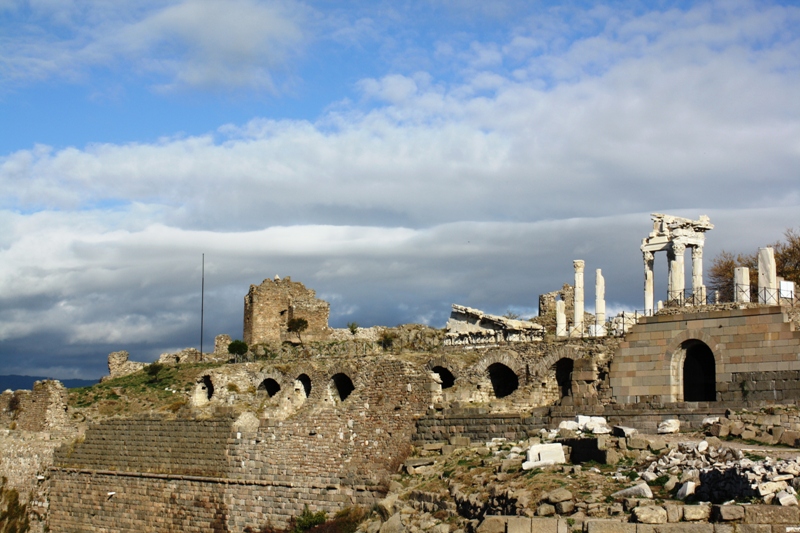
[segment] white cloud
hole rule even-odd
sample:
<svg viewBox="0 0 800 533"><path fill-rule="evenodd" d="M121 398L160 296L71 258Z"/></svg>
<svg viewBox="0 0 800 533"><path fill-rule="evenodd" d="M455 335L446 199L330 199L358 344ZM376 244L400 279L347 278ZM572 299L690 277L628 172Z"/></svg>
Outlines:
<svg viewBox="0 0 800 533"><path fill-rule="evenodd" d="M436 46L463 74L462 82L445 81L434 72L392 73L357 83L363 97L357 104L341 103L315 121L255 119L203 135L166 138L154 143L104 143L58 150L38 145L0 158L0 340L17 343L44 333L76 348L137 345L146 352L194 338L199 305L199 257L206 252L211 332L237 335L241 328L241 300L249 284L277 274L291 276L324 294L334 295L333 323L390 324L414 320L442 326L452 302L496 312L535 309L537 296L571 280L571 259L587 259L587 269L604 268L609 308L641 307L641 260L637 244L649 229L648 212L658 211L693 217L708 213L717 227L708 237L708 258L723 248L742 252L779 238L783 229L795 224L800 195L800 102L798 98L798 37L792 25L798 10L742 4L729 10L723 4L637 16L624 12L603 26L604 10L583 14L574 22L587 35L569 40L535 21L509 34L507 43L456 44L442 40ZM233 40L214 55L215 44L228 30L257 31L233 14L208 33L200 29L218 4L204 1L149 9L119 32L113 50L156 57L173 38L182 61L164 67L172 83L207 83L215 77L272 70L302 33L269 31L265 41ZM262 6L242 1L256 19L283 20ZM281 43L268 59L253 60L274 36Z"/></svg>
<svg viewBox="0 0 800 533"><path fill-rule="evenodd" d="M76 0L68 2L31 1L32 18L28 24L8 28L10 34L4 39L0 38L0 79L18 81L56 76L80 77L93 67L126 68L130 66L142 75L156 75L162 90L189 87L214 88L249 88L277 90L273 74L277 71L286 72L289 61L299 56L309 40L308 27L312 10L305 5L291 0L283 0L266 3L253 0L166 0L143 2L118 1L111 4L94 0Z"/></svg>

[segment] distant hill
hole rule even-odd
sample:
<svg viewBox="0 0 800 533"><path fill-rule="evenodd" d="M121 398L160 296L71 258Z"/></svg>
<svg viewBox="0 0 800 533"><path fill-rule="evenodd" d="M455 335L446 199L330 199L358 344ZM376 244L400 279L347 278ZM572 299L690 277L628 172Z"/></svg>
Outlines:
<svg viewBox="0 0 800 533"><path fill-rule="evenodd" d="M37 381L51 378L36 376L6 375L0 375L0 392L9 389L13 390L24 389L32 389L34 382ZM65 379L60 381L68 388L75 388L89 386L97 383L99 380Z"/></svg>

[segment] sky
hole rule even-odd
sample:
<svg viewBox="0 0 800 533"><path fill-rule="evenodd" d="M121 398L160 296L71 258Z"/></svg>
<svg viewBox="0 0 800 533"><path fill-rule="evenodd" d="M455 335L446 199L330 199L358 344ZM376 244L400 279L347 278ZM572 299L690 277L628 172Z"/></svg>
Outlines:
<svg viewBox="0 0 800 533"><path fill-rule="evenodd" d="M706 235L706 267L719 251L748 252L781 238L784 229L800 226L800 10L797 2L742 1L564 2L525 0L334 1L328 0L0 0L0 373L93 379L105 375L108 352L127 349L133 360L153 361L162 353L200 345L201 286L204 272L204 348L221 332L241 338L244 297L250 286L277 275L300 281L331 303L331 327L422 323L443 328L453 302L500 315L509 310L527 317L538 313L538 296L573 280L572 260L586 260L586 309L593 310L595 269L603 269L608 311L643 309L643 265L639 244L651 229L650 212L694 218L706 213L716 227ZM656 300L666 297L666 258L656 256Z"/></svg>

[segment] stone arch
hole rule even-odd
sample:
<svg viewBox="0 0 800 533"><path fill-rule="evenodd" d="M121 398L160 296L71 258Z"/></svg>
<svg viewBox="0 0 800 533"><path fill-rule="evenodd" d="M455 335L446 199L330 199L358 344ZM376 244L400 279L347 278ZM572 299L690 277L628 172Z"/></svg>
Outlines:
<svg viewBox="0 0 800 533"><path fill-rule="evenodd" d="M436 357L428 361L426 368L430 373L438 374L441 381L442 390L443 389L451 388L454 384L460 373L455 362L446 357L440 356L441 357Z"/></svg>
<svg viewBox="0 0 800 533"><path fill-rule="evenodd" d="M196 381L195 389L193 394L192 401L195 406L201 406L210 402L214 394L214 386L210 375L205 375Z"/></svg>
<svg viewBox="0 0 800 533"><path fill-rule="evenodd" d="M271 398L275 396L281 390L281 386L279 382L273 378L269 377L261 381L257 388L257 393L265 393Z"/></svg>
<svg viewBox="0 0 800 533"><path fill-rule="evenodd" d="M295 390L302 391L306 399L311 395L312 387L312 383L311 379L307 373L303 372L304 373L299 374L295 380Z"/></svg>
<svg viewBox="0 0 800 533"><path fill-rule="evenodd" d="M331 376L329 387L329 391L332 399L336 402L343 402L350 396L355 389L355 386L351 378L345 372L339 372Z"/></svg>
<svg viewBox="0 0 800 533"><path fill-rule="evenodd" d="M713 354L707 344L693 339L683 342L686 354L683 365L683 387L684 401L716 401L716 367Z"/></svg>
<svg viewBox="0 0 800 533"><path fill-rule="evenodd" d="M669 363L670 385L670 401L675 402L687 401L684 396L684 369L688 351L703 346L710 352L711 360L706 358L707 368L713 360L713 368L715 384L714 393L714 402L716 398L716 381L719 377L722 366L722 360L717 340L702 329L692 329L681 332L671 339L666 351L666 359Z"/></svg>
<svg viewBox="0 0 800 533"><path fill-rule="evenodd" d="M478 374L485 374L490 366L494 364L499 363L507 367L515 373L519 379L520 376L527 376L527 369L525 363L517 353L509 350L496 350L486 354L481 360L479 360L472 369Z"/></svg>
<svg viewBox="0 0 800 533"><path fill-rule="evenodd" d="M441 385L442 391L453 387L455 383L456 378L454 374L446 367L437 365L432 368L431 371L439 376L439 378L441 381Z"/></svg>
<svg viewBox="0 0 800 533"><path fill-rule="evenodd" d="M555 377L561 399L572 395L572 374L574 367L574 359L567 357L563 357L554 364Z"/></svg>
<svg viewBox="0 0 800 533"><path fill-rule="evenodd" d="M488 365L487 370L494 394L496 398L503 398L509 396L519 388L519 378L518 374L505 364L498 362Z"/></svg>
<svg viewBox="0 0 800 533"><path fill-rule="evenodd" d="M565 359L569 359L573 361L585 356L573 348L565 346L558 346L545 355L533 366L531 374L535 376L542 376L553 370L558 361Z"/></svg>

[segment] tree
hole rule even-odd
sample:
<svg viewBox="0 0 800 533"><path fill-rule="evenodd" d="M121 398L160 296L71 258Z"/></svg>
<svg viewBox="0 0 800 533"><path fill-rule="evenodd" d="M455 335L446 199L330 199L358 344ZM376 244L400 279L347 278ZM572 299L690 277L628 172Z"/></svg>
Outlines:
<svg viewBox="0 0 800 533"><path fill-rule="evenodd" d="M347 327L352 335L354 336L357 334L359 326L357 322L351 322L347 324Z"/></svg>
<svg viewBox="0 0 800 533"><path fill-rule="evenodd" d="M292 333L297 333L298 339L302 344L301 333L308 328L308 321L303 318L293 318L288 321L287 326L288 331Z"/></svg>
<svg viewBox="0 0 800 533"><path fill-rule="evenodd" d="M758 284L757 277L758 256L757 252L749 254L739 254L735 256L731 253L724 250L712 259L709 269L709 289L719 291L721 301L733 301L734 291L733 283L734 267L746 267L750 268L750 285L755 288ZM774 251L777 275L782 277L786 280L800 284L800 230L790 228L784 231L784 241L777 241L769 245Z"/></svg>
<svg viewBox="0 0 800 533"><path fill-rule="evenodd" d="M247 353L249 349L248 345L244 341L236 339L231 342L228 347L228 352L234 355L237 362L239 358Z"/></svg>

